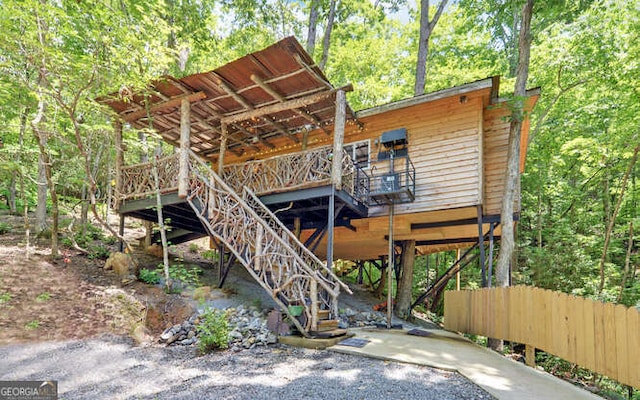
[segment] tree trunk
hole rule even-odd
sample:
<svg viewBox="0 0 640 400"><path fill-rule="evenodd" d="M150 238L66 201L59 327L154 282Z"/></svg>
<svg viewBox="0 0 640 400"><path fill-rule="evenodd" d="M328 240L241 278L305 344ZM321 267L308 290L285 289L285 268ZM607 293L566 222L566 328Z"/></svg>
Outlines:
<svg viewBox="0 0 640 400"><path fill-rule="evenodd" d="M402 256L401 275L397 291L396 300L395 312L398 317L404 319L408 319L410 316L410 307L412 302L415 254L415 240L402 241Z"/></svg>
<svg viewBox="0 0 640 400"><path fill-rule="evenodd" d="M520 137L524 114L524 103L529 66L531 39L530 29L534 0L527 0L522 10L522 20L519 38L519 56L516 80L514 92L514 104L510 126L507 169L505 175L505 187L502 201L501 218L501 242L499 255L496 268L496 285L504 287L509 285L510 263L515 246L513 211L519 185Z"/></svg>
<svg viewBox="0 0 640 400"><path fill-rule="evenodd" d="M47 213L47 183L45 161L41 152L38 157L38 167L37 190L37 201L35 217L35 223L34 230L36 235L37 235L44 231L47 225L46 221ZM46 149L46 137L40 139L38 134L35 130L36 141L40 144L41 140Z"/></svg>
<svg viewBox="0 0 640 400"><path fill-rule="evenodd" d="M165 287L168 293L172 288L172 283L170 277L169 271L168 248L168 242L166 236L166 231L164 221L162 203L162 198L158 173L157 162L160 155L155 155L153 159L153 166L152 170L156 194L156 208L163 252L163 263L165 278Z"/></svg>
<svg viewBox="0 0 640 400"><path fill-rule="evenodd" d="M526 84L528 77L531 41L531 23L534 1L527 0L522 9L522 20L519 35L519 54L516 81L514 91L514 101L509 134L507 169L505 175L505 184L501 212L501 239L500 250L496 268L496 286L505 287L510 285L510 267L515 247L515 240L513 215L516 196L519 192L519 173L521 130L524 117L524 103L526 92ZM489 338L488 344L493 350L502 351L504 342L500 339Z"/></svg>
<svg viewBox="0 0 640 400"><path fill-rule="evenodd" d="M633 224L632 220L629 224L629 236L624 268L619 294L617 299L617 303L621 302L628 278L630 274L630 265L634 239L633 232Z"/></svg>
<svg viewBox="0 0 640 400"><path fill-rule="evenodd" d="M420 5L420 26L418 50L416 69L416 78L414 88L414 95L418 96L424 93L426 78L426 65L428 54L430 37L439 19L443 12L448 0L441 0L433 19L429 21L429 12L430 4L429 0L421 0Z"/></svg>
<svg viewBox="0 0 640 400"><path fill-rule="evenodd" d="M606 230L605 234L603 250L600 262L600 281L598 289L598 293L601 293L604 287L605 279L605 264L607 256L608 248L610 244L611 237L617 215L619 213L623 200L629 178L637 161L638 155L640 151L640 143L634 148L634 153L626 170L622 181L619 196L615 205Z"/></svg>
<svg viewBox="0 0 640 400"><path fill-rule="evenodd" d="M331 33L333 28L335 17L337 0L331 0L329 13L326 27L323 40L323 50L321 60L318 66L322 69L324 69L328 59L329 50L331 37Z"/></svg>
<svg viewBox="0 0 640 400"><path fill-rule="evenodd" d="M10 213L14 215L18 215L17 206L17 190L18 178L19 174L13 174L11 177L9 189L9 198L8 198ZM22 112L20 116L20 131L19 135L20 145L22 147L25 130L26 131L28 111L27 107L25 107ZM20 152L13 157L18 167L21 168L21 161Z"/></svg>
<svg viewBox="0 0 640 400"><path fill-rule="evenodd" d="M306 48L307 53L312 57L315 50L315 43L316 39L317 27L319 12L319 0L311 0L310 5L310 11L308 31L307 39Z"/></svg>

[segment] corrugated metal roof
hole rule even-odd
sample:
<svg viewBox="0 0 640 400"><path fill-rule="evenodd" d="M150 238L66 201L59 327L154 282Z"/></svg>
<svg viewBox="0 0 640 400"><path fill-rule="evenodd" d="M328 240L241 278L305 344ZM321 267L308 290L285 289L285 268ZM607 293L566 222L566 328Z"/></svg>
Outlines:
<svg viewBox="0 0 640 400"><path fill-rule="evenodd" d="M125 90L97 99L100 103L108 105L125 121L140 129L148 128L150 124L168 142L178 146L180 131L180 101L186 96L191 100L191 144L194 151L206 158L216 158L219 150L223 121L227 126L228 150L238 154L261 151L275 146L269 141L278 136L288 137L293 142L299 142L304 129L326 128L332 125L335 117L335 89L295 38L288 37L262 50L245 56L212 71L187 76L179 79L169 76L165 76L150 84L147 92L129 93ZM354 113L347 107L347 118L355 118Z"/></svg>

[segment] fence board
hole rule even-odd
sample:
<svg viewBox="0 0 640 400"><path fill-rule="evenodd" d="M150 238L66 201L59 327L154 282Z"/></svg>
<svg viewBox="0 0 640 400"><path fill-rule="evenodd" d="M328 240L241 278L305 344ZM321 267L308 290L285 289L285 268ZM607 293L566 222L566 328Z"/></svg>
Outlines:
<svg viewBox="0 0 640 400"><path fill-rule="evenodd" d="M604 374L610 377L617 376L616 349L615 315L615 305L611 303L606 303L604 306L605 323L604 324L604 336L605 358L605 365Z"/></svg>
<svg viewBox="0 0 640 400"><path fill-rule="evenodd" d="M616 305L614 311L614 321L615 325L614 329L616 336L615 345L616 343L616 370L618 379L622 382L629 382L629 374L627 368L627 359L628 355L627 340L626 308L624 305ZM640 360L636 361L640 362Z"/></svg>
<svg viewBox="0 0 640 400"><path fill-rule="evenodd" d="M627 342L629 353L628 361L629 379L628 384L640 389L640 313L636 310L630 307L627 311Z"/></svg>
<svg viewBox="0 0 640 400"><path fill-rule="evenodd" d="M625 384L640 388L640 312L634 308L627 308L621 305L607 304L583 298L536 288L518 286L507 288L499 288L449 292L445 292L445 326L449 329L523 343L555 355Z"/></svg>

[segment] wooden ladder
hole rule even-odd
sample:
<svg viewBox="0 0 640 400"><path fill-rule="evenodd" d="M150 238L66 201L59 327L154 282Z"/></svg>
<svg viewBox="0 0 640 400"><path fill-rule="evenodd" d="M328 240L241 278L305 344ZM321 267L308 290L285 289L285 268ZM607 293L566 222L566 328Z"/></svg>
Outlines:
<svg viewBox="0 0 640 400"><path fill-rule="evenodd" d="M210 235L224 244L227 248L269 294L302 334L307 337L334 336L345 332L338 328L338 298L341 288L350 293L350 289L320 260L296 238L294 234L247 188L243 188L242 195L235 192L194 153L190 153L189 165L190 179L190 188L187 200ZM295 316L301 307L303 312Z"/></svg>

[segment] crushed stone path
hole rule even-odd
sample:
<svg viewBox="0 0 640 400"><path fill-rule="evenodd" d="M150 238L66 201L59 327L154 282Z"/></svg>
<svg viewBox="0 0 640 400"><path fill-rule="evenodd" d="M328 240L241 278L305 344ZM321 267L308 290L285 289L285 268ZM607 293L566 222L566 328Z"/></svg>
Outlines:
<svg viewBox="0 0 640 400"><path fill-rule="evenodd" d="M23 344L0 347L0 380L57 380L61 399L299 399L492 399L490 395L457 373L414 365L383 361L331 352L292 348L284 345L278 345L237 352L225 351L198 357L194 346L176 347L135 347L130 339L117 336L104 336L96 339Z"/></svg>

